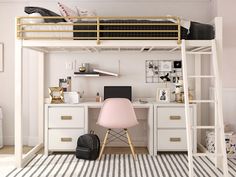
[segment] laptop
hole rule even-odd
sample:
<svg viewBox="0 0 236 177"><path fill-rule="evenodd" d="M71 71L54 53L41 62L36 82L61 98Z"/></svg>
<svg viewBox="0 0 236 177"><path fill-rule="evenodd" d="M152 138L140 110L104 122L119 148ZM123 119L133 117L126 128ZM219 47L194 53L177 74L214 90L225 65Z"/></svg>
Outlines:
<svg viewBox="0 0 236 177"><path fill-rule="evenodd" d="M132 87L130 86L104 86L104 100L108 98L126 98L130 100L131 102L132 100Z"/></svg>

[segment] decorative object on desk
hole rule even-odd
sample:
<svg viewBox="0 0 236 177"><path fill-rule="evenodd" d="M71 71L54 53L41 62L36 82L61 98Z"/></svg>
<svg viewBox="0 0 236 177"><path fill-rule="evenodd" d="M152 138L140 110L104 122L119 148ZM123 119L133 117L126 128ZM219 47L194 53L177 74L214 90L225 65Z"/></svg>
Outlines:
<svg viewBox="0 0 236 177"><path fill-rule="evenodd" d="M99 92L97 92L96 97L96 102L102 102L101 95L100 97Z"/></svg>
<svg viewBox="0 0 236 177"><path fill-rule="evenodd" d="M71 76L68 76L66 82L67 80L67 92L71 92L71 84L72 86L71 81Z"/></svg>
<svg viewBox="0 0 236 177"><path fill-rule="evenodd" d="M3 72L3 43L0 43L0 72Z"/></svg>
<svg viewBox="0 0 236 177"><path fill-rule="evenodd" d="M161 61L160 60L159 71L164 71L168 72L172 71L172 62L170 61Z"/></svg>
<svg viewBox="0 0 236 177"><path fill-rule="evenodd" d="M64 102L70 104L78 104L80 101L80 94L77 92L64 92Z"/></svg>
<svg viewBox="0 0 236 177"><path fill-rule="evenodd" d="M63 91L66 92L67 90L67 80L65 79L61 79L63 78L59 79L59 87L63 88Z"/></svg>
<svg viewBox="0 0 236 177"><path fill-rule="evenodd" d="M50 103L54 103L52 104L56 103L54 104L64 103L64 95L63 88L61 87L50 87L49 90Z"/></svg>
<svg viewBox="0 0 236 177"><path fill-rule="evenodd" d="M170 82L176 83L176 81L182 78L182 67L178 68L180 64L179 61L169 60L146 60L145 63L145 69L146 79L146 83L163 83L168 81L168 82L172 81ZM175 64L177 68L174 67L174 62L176 62L179 64Z"/></svg>
<svg viewBox="0 0 236 177"><path fill-rule="evenodd" d="M183 87L183 80L178 80L176 84L175 85L175 92L174 90L175 97L175 101L179 103L182 103L183 101L183 94L184 96Z"/></svg>
<svg viewBox="0 0 236 177"><path fill-rule="evenodd" d="M159 102L170 102L170 89L168 88L157 88L156 101Z"/></svg>
<svg viewBox="0 0 236 177"><path fill-rule="evenodd" d="M174 64L174 68L178 69L182 68L182 62L180 61L174 61L173 64Z"/></svg>

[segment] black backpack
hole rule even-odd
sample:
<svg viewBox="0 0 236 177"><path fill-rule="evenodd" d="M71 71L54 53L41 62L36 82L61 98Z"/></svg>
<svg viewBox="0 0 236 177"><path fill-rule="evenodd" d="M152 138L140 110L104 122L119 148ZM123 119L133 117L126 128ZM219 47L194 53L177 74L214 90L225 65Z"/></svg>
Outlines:
<svg viewBox="0 0 236 177"><path fill-rule="evenodd" d="M100 150L100 141L98 136L92 131L91 130L89 134L85 134L79 137L77 141L76 153L75 154L78 159L95 160L98 158Z"/></svg>

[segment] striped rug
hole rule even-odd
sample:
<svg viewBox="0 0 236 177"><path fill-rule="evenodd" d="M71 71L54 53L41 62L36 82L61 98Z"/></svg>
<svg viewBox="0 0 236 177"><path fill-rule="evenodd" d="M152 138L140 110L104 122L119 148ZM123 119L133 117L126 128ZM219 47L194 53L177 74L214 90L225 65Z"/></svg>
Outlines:
<svg viewBox="0 0 236 177"><path fill-rule="evenodd" d="M75 156L71 154L51 155L47 157L40 155L35 156L35 158L29 162L25 168L15 169L8 174L7 177L188 177L187 156L186 154L160 154L154 157L145 154L141 154L137 155L137 161L133 160L132 156L128 154L125 155L121 154L108 155L104 155L101 161L77 160ZM215 168L212 162L208 158L204 157L199 157L194 159L194 168L195 176L200 177L209 177L222 176L221 172ZM229 159L228 162L230 175L236 177L236 160Z"/></svg>

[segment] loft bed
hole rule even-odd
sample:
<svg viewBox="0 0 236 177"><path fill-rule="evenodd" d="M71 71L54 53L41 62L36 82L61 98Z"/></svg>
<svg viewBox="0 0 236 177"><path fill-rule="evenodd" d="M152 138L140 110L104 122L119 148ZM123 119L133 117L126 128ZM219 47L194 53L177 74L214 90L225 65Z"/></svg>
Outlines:
<svg viewBox="0 0 236 177"><path fill-rule="evenodd" d="M170 52L181 51L184 46L189 54L194 54L196 59L195 64L195 75L201 75L201 54L211 54L212 40L216 41L218 57L222 59L222 18L216 17L211 24L214 30L214 37L210 36L210 38L205 40L194 38L190 38L185 34L185 30L181 27L181 20L177 17L86 17L85 22L82 17L69 17L80 19L79 23L28 23L26 19L37 19L41 18L46 19L59 19L65 17L55 17L16 17L16 24L15 51L15 144L16 166L21 167L25 165L34 155L38 151L43 147L43 143L44 135L43 131L44 127L43 123L44 111L44 54L51 52L101 52L106 51L127 52L131 51L140 52L154 52L163 51ZM22 121L23 117L22 112L22 104L23 78L22 74L23 48L28 48L38 52L38 114L39 144L25 155L22 154L22 128L23 130ZM199 78L195 80L197 99L201 97L201 82ZM201 116L200 111L197 115Z"/></svg>

